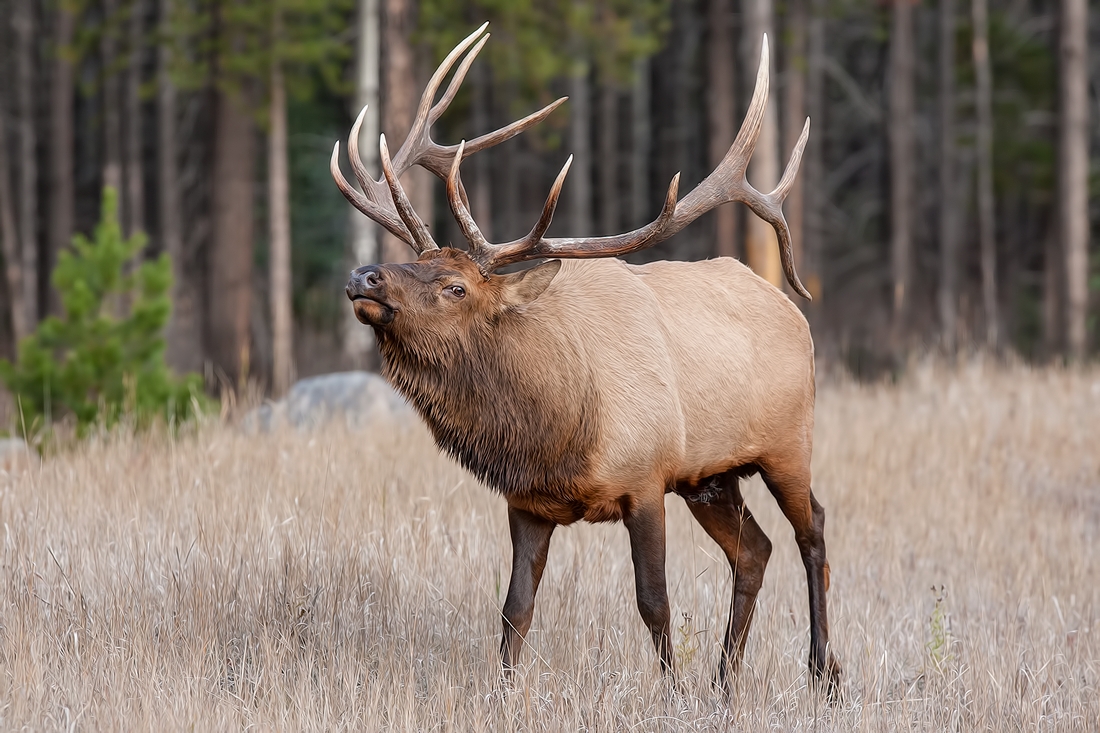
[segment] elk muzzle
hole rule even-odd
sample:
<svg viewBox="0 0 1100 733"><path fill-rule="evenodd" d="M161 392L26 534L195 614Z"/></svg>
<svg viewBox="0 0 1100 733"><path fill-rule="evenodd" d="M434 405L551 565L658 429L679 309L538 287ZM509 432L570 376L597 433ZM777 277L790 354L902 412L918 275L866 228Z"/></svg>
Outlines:
<svg viewBox="0 0 1100 733"><path fill-rule="evenodd" d="M393 321L395 310L387 300L386 287L386 276L384 268L376 265L367 265L352 271L345 291L351 301L356 316L362 323L376 327L387 326Z"/></svg>

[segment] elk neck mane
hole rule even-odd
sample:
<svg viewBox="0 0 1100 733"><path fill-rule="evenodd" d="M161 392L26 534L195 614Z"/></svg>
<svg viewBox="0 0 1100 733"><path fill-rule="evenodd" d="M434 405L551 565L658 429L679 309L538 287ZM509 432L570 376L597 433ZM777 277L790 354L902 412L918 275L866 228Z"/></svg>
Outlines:
<svg viewBox="0 0 1100 733"><path fill-rule="evenodd" d="M437 341L428 351L410 345L392 333L376 331L386 379L413 405L431 429L437 445L489 486L506 496L538 495L568 501L579 482L587 478L598 442L598 397L594 383L567 334L523 309L503 313L490 324L454 331L445 345Z"/></svg>

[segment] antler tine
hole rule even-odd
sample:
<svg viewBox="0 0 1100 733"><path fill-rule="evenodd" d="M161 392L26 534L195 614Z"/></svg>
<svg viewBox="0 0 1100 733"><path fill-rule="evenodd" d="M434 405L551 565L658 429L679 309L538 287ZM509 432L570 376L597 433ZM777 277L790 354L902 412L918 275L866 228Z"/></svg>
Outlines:
<svg viewBox="0 0 1100 733"><path fill-rule="evenodd" d="M442 98L432 107L428 115L428 126L433 125L451 104L470 67L491 35L487 33L462 60Z"/></svg>
<svg viewBox="0 0 1100 733"><path fill-rule="evenodd" d="M387 188L383 182L374 180L363 164L359 149L359 141L361 128L368 108L365 104L352 127L348 140L348 150L349 160L354 174L367 198L383 206L387 203Z"/></svg>
<svg viewBox="0 0 1100 733"><path fill-rule="evenodd" d="M464 200L462 188L459 179L459 169L463 156L466 141L461 141L458 147L446 179L446 191L451 210L464 236L469 244L469 250L473 258L483 257L483 254L490 246L474 220Z"/></svg>
<svg viewBox="0 0 1100 733"><path fill-rule="evenodd" d="M390 190L395 208L408 230L413 241L408 243L415 249L418 255L428 250L438 249L427 228L415 212L407 195L399 182L398 175L394 172L384 134L380 135L380 157L384 175Z"/></svg>
<svg viewBox="0 0 1100 733"><path fill-rule="evenodd" d="M485 22L456 46L439 65L425 88L420 100L412 125L404 142L394 157L395 170L400 175L411 166L419 162L419 158L426 152L437 146L431 141L428 129L429 124L428 119L433 107L432 103L442 81L454 63L487 28L489 22ZM441 109L439 115L445 110Z"/></svg>
<svg viewBox="0 0 1100 733"><path fill-rule="evenodd" d="M378 223L407 244L413 245L410 235L404 226L384 205L380 205L365 196L354 189L342 174L338 163L339 141L334 147L330 162L330 172L340 191L350 203L367 216ZM354 155L351 160L356 160Z"/></svg>
<svg viewBox="0 0 1100 733"><path fill-rule="evenodd" d="M807 143L810 129L810 118L807 117L800 137L792 151L791 157L779 183L768 196L778 203L782 203L790 192L799 169L801 160Z"/></svg>

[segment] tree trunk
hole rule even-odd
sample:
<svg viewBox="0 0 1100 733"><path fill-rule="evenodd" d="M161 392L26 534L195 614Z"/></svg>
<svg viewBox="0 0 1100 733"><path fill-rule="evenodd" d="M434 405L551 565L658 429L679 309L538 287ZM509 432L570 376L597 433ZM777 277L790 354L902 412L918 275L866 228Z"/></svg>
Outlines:
<svg viewBox="0 0 1100 733"><path fill-rule="evenodd" d="M649 59L641 59L635 60L634 69L633 88L631 94L632 119L631 190L631 226L636 227L643 226L649 219L652 213L649 209L649 179L652 133L650 115L650 78Z"/></svg>
<svg viewBox="0 0 1100 733"><path fill-rule="evenodd" d="M12 334L16 346L28 332L25 309L26 305L23 295L24 281L22 274L22 261L20 249L20 239L14 211L8 154L6 123L7 111L4 107L4 96L0 94L0 238L4 260L7 291L10 302L10 313Z"/></svg>
<svg viewBox="0 0 1100 733"><path fill-rule="evenodd" d="M356 86L353 115L357 115L365 106L367 110L361 130L360 149L364 164L371 175L379 175L378 154L379 123L380 41L380 0L360 0L358 7L358 29L356 67ZM378 262L379 252L379 228L355 208L349 206L351 245L351 267ZM345 360L350 367L365 368L371 363L373 331L359 322L349 306L345 310L343 349Z"/></svg>
<svg viewBox="0 0 1100 733"><path fill-rule="evenodd" d="M784 139L782 147L785 154L793 150L802 132L806 117L807 0L790 0L788 7L787 31L788 47L786 56L787 78L785 93ZM804 261L804 176L796 176L785 203L784 209L791 236L794 261L800 268Z"/></svg>
<svg viewBox="0 0 1100 733"><path fill-rule="evenodd" d="M957 210L955 188L955 30L956 0L940 0L939 15L939 90L940 101L939 222L940 253L938 301L943 347L947 354L954 354L957 347L958 280L959 266L957 230Z"/></svg>
<svg viewBox="0 0 1100 733"><path fill-rule="evenodd" d="M756 188L764 192L771 191L779 182L779 137L777 115L774 103L769 103L763 121L758 143L750 163L747 177ZM776 235L771 225L755 215L747 217L745 249L749 266L760 276L777 287L782 287L782 276ZM763 37L767 34L770 46L774 44L776 36L773 31L773 9L771 0L750 0L745 5L745 36L744 49L746 53L744 67L746 71L747 89L754 86L759 63Z"/></svg>
<svg viewBox="0 0 1100 733"><path fill-rule="evenodd" d="M987 348L997 348L999 322L996 275L997 263L995 238L992 145L993 126L992 109L992 85L988 43L987 0L972 0L972 11L974 31L972 49L975 68L977 125L976 134L978 177L978 205L982 282L983 308L986 322L985 337Z"/></svg>
<svg viewBox="0 0 1100 733"><path fill-rule="evenodd" d="M614 80L609 72L603 74L599 102L599 150L597 171L600 190L600 229L602 234L611 235L620 231L619 187L618 180L618 92Z"/></svg>
<svg viewBox="0 0 1100 733"><path fill-rule="evenodd" d="M894 0L889 77L889 125L891 192L891 262L893 293L892 345L896 354L900 352L908 323L908 311L910 299L912 218L913 136L914 93L913 14L911 0Z"/></svg>
<svg viewBox="0 0 1100 733"><path fill-rule="evenodd" d="M172 292L172 308L166 332L168 364L180 373L200 370L204 366L199 305L201 286L196 280L196 267L185 248L182 226L182 207L177 142L177 95L169 73L171 65L171 44L162 41L157 48L157 175L158 215L160 243L171 259L173 275ZM158 12L161 29L166 35L172 12L172 0L158 0Z"/></svg>
<svg viewBox="0 0 1100 733"><path fill-rule="evenodd" d="M118 8L117 0L103 0L103 8L104 16L100 46L103 80L102 109L103 123L103 152L102 185L114 188L119 195L120 200L124 200L124 192L122 188L121 131L120 108L121 98L118 74L114 68L117 54L117 44L112 24Z"/></svg>
<svg viewBox="0 0 1100 733"><path fill-rule="evenodd" d="M1087 36L1088 28L1088 0L1061 0L1060 34L1058 178L1058 217L1065 278L1064 288L1066 295L1064 311L1065 345L1070 361L1084 361L1087 349L1088 269L1089 222L1088 211L1088 174L1089 160Z"/></svg>
<svg viewBox="0 0 1100 733"><path fill-rule="evenodd" d="M130 11L129 34L129 55L126 79L126 213L127 230L130 235L145 231L144 175L142 160L142 143L143 137L141 93L142 54L144 46L144 24L145 3L141 0L132 0Z"/></svg>
<svg viewBox="0 0 1100 733"><path fill-rule="evenodd" d="M293 380L292 303L291 272L291 234L287 138L286 93L282 67L276 51L272 62L270 80L270 123L268 157L270 236L270 303L272 316L273 368L272 390L275 397L283 397ZM277 4L273 10L273 47L277 49L281 33L280 11Z"/></svg>
<svg viewBox="0 0 1100 733"><path fill-rule="evenodd" d="M22 261L24 316L27 332L33 330L39 320L38 295L39 268L38 263L37 222L38 217L35 96L36 88L35 71L37 67L35 36L35 3L31 0L14 0L12 23L15 33L14 44L17 105L19 190L18 223Z"/></svg>
<svg viewBox="0 0 1100 733"><path fill-rule="evenodd" d="M384 129L391 154L395 153L409 132L414 118L420 89L417 80L414 52L409 39L416 25L413 0L385 0L384 29L385 62L384 75L385 104L384 115ZM415 166L405 174L402 184L414 208L430 229L432 224L430 208L431 190L430 172ZM383 237L383 259L388 262L406 262L414 259L414 252L409 246L388 232Z"/></svg>
<svg viewBox="0 0 1100 733"><path fill-rule="evenodd" d="M734 72L737 65L734 45L731 0L710 0L708 7L708 38L707 49L708 81L708 161L712 169L721 162L736 136L736 83ZM723 205L715 211L715 240L713 252L716 256L737 257L739 248L737 238L740 208L733 205Z"/></svg>
<svg viewBox="0 0 1100 733"><path fill-rule="evenodd" d="M72 42L75 23L74 14L61 3L56 12L53 43L53 76L51 89L49 162L50 168L48 234L48 245L42 267L51 273L59 253L70 244L74 228L75 187L74 146L74 76L73 65L66 55ZM61 302L54 288L47 288L45 293L40 293L40 303L53 313L61 313Z"/></svg>
<svg viewBox="0 0 1100 733"><path fill-rule="evenodd" d="M213 229L209 258L209 292L207 316L208 341L214 365L221 369L232 385L242 385L247 376L249 364L254 215L253 188L255 161L255 140L251 113L245 101L219 90L216 97L212 199Z"/></svg>
<svg viewBox="0 0 1100 733"><path fill-rule="evenodd" d="M474 156L472 160L472 186L470 192L470 204L472 214L483 234L488 240L492 241L494 230L492 192L492 172L490 161L491 151ZM473 97L471 107L471 129L469 133L470 139L490 130L490 101L491 75L487 61L483 60L473 68Z"/></svg>
<svg viewBox="0 0 1100 733"><path fill-rule="evenodd" d="M570 184L570 225L571 235L579 237L592 236L592 202L591 173L592 159L590 142L591 138L591 117L589 103L589 66L588 61L577 59L571 76L570 111L570 146L574 160Z"/></svg>
<svg viewBox="0 0 1100 733"><path fill-rule="evenodd" d="M807 112L812 121L811 134L807 145L805 165L804 211L805 215L803 257L803 280L817 307L814 311L820 311L823 291L822 267L824 243L824 168L825 88L824 84L826 12L824 0L812 0L808 27L807 92Z"/></svg>

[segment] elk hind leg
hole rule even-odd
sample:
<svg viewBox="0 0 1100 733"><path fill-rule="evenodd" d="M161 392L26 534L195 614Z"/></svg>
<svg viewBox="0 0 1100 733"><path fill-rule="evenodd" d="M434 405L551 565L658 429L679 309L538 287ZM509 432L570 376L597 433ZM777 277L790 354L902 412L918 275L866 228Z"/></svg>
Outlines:
<svg viewBox="0 0 1100 733"><path fill-rule="evenodd" d="M829 635L826 592L829 584L829 573L824 536L825 511L812 494L810 483L808 461L765 468L762 473L765 483L793 528L796 540L807 575L810 619L810 639L809 668L814 677L825 686L830 698L836 698L841 668L828 649Z"/></svg>
<svg viewBox="0 0 1100 733"><path fill-rule="evenodd" d="M723 650L718 669L717 680L720 685L726 686L729 673L736 672L743 657L749 628L752 621L757 596L761 587L773 546L745 504L739 486L740 473L735 470L714 477L704 482L702 491L697 488L680 492L694 517L711 538L720 546L729 561L733 577L733 586L729 618L723 643Z"/></svg>

